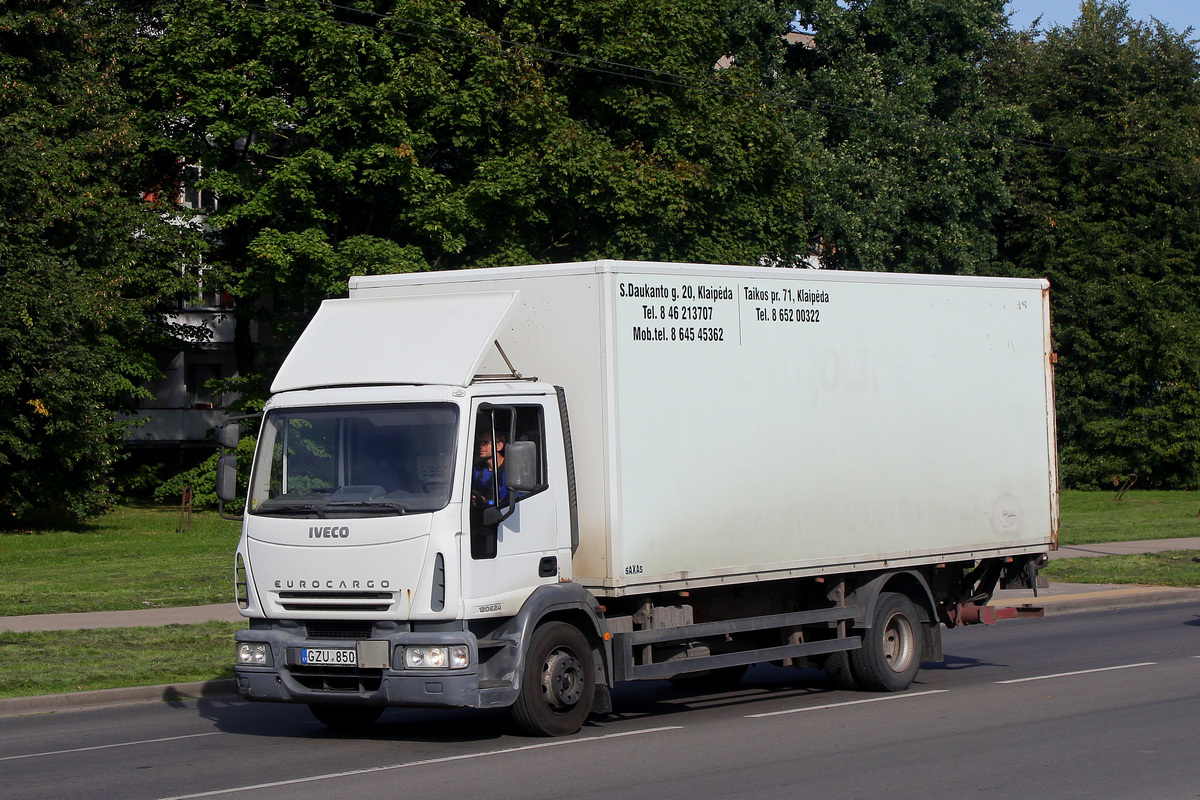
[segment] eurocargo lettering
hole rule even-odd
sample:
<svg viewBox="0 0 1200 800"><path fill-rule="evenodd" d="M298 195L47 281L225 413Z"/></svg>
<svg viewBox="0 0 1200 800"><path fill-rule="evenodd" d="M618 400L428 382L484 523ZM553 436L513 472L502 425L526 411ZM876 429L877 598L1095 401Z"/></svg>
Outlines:
<svg viewBox="0 0 1200 800"><path fill-rule="evenodd" d="M602 261L584 263L352 278L348 298L325 301L280 368L259 429L236 562L238 604L250 625L237 634L236 680L246 699L307 704L319 720L336 727L366 726L388 706L509 708L519 728L535 735L569 735L592 713L611 710L610 689L619 681L689 678L732 685L752 663L825 668L838 683L873 692L908 689L922 662L942 659L942 630L1021 613L989 607L996 586L1030 586L1057 539L1056 464L1048 285L1045 281ZM220 460L219 493L226 502L235 495L233 455ZM220 431L223 447L236 445L237 420Z"/></svg>

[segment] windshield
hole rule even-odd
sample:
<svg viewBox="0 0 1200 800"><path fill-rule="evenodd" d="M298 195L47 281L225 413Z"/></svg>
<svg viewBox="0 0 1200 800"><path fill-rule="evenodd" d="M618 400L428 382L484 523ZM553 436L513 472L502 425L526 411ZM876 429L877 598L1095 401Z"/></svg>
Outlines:
<svg viewBox="0 0 1200 800"><path fill-rule="evenodd" d="M249 496L251 514L321 518L343 518L429 512L444 508L450 496L458 413L452 404L413 404L271 410L265 420Z"/></svg>

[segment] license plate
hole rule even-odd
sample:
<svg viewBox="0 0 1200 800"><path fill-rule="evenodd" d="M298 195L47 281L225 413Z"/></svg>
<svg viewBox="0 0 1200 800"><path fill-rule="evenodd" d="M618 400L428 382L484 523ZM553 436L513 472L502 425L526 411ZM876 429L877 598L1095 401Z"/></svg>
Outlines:
<svg viewBox="0 0 1200 800"><path fill-rule="evenodd" d="M327 648L302 648L301 653L301 665L324 665L357 666L357 649Z"/></svg>

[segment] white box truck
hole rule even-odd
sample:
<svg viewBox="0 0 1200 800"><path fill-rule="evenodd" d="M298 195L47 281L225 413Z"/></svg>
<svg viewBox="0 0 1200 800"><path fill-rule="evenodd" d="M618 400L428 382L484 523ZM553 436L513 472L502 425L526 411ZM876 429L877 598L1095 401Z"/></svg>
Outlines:
<svg viewBox="0 0 1200 800"><path fill-rule="evenodd" d="M348 298L325 301L278 371L261 425L236 558L237 599L250 626L237 634L237 681L246 699L306 703L320 720L337 727L368 724L387 706L510 707L520 729L557 736L577 730L590 713L611 710L610 689L617 681L672 678L735 681L753 663L824 667L841 683L884 692L907 689L923 660L941 660L941 627L995 619L989 600L997 584L1030 586L1057 537L1056 463L1048 284L1044 281L611 261L352 278ZM232 498L231 456L223 458L220 495ZM226 447L236 442L236 423L220 436Z"/></svg>

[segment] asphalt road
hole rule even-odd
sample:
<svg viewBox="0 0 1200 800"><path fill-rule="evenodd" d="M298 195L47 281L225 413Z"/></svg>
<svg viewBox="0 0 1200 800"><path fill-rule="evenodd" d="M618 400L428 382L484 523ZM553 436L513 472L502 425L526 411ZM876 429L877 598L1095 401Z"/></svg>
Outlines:
<svg viewBox="0 0 1200 800"><path fill-rule="evenodd" d="M0 796L12 800L71 797L122 800L206 797L264 800L306 798L595 798L672 800L676 798L967 798L987 795L1044 798L1200 799L1200 602L1050 617L946 632L947 663L926 668L911 691L893 696L831 690L819 673L756 667L734 692L691 694L664 683L625 685L615 695L618 714L592 722L574 737L542 741L513 736L506 714L493 712L389 710L367 736L332 734L301 708L207 700L0 719Z"/></svg>

